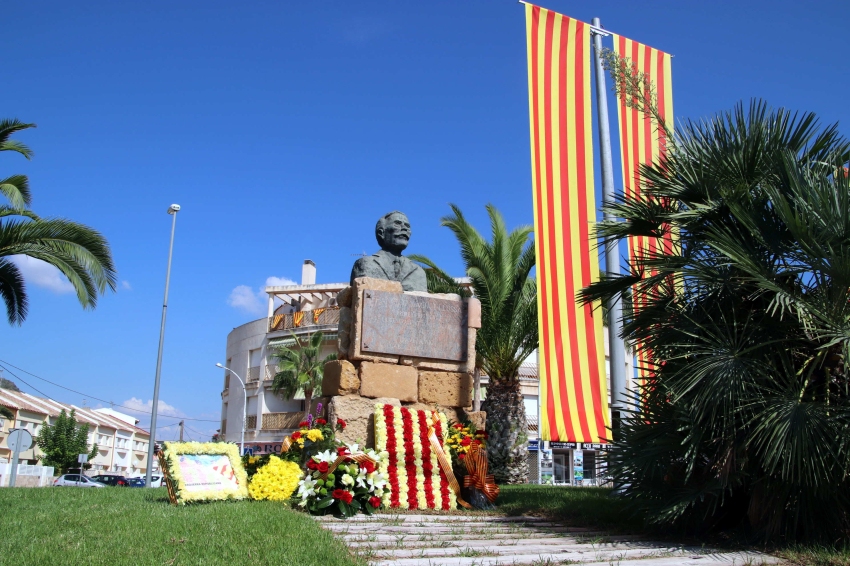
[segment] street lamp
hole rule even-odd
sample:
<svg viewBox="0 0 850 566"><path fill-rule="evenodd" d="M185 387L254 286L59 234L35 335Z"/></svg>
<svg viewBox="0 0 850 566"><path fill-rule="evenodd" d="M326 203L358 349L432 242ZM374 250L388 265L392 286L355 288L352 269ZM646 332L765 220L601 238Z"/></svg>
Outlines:
<svg viewBox="0 0 850 566"><path fill-rule="evenodd" d="M164 297L161 324L155 379L155 383L152 403L150 435L147 459L146 480L145 487L152 487L152 472L154 452L156 429L158 402L163 348L166 319L168 296L173 247L177 213L181 207L177 204L172 204L166 212L173 217L170 241Z"/></svg>
<svg viewBox="0 0 850 566"><path fill-rule="evenodd" d="M216 363L217 367L224 369L236 377L240 382L243 387L243 399L244 397L243 410L241 431L240 452L244 456L244 441L245 429L247 406L247 390L244 382L236 372L220 363Z"/></svg>

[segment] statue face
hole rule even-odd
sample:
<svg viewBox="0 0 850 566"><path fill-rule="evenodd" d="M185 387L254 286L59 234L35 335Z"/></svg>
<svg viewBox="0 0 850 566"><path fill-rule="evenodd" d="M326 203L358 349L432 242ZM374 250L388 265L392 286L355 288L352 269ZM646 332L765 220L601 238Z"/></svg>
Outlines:
<svg viewBox="0 0 850 566"><path fill-rule="evenodd" d="M382 248L395 253L399 253L405 249L408 245L411 233L411 227L408 219L405 214L395 213L385 220L382 230L378 233Z"/></svg>

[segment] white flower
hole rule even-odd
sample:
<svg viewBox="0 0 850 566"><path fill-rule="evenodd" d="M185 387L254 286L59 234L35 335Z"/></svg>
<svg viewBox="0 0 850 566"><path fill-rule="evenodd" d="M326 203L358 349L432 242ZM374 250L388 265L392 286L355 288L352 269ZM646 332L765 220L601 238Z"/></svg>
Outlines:
<svg viewBox="0 0 850 566"><path fill-rule="evenodd" d="M359 449L358 444L354 443L350 444L346 443L345 444L351 454L354 454L358 453Z"/></svg>
<svg viewBox="0 0 850 566"><path fill-rule="evenodd" d="M313 456L313 460L317 462L325 462L332 463L336 460L337 456L337 452L331 452L330 450L326 450L317 454Z"/></svg>
<svg viewBox="0 0 850 566"><path fill-rule="evenodd" d="M304 504L306 504L307 498L315 494L315 486L317 482L311 476L307 476L299 482L299 486L297 494L299 496L302 498Z"/></svg>
<svg viewBox="0 0 850 566"><path fill-rule="evenodd" d="M364 468L360 468L357 478L357 487L361 488L366 487L366 483L368 474Z"/></svg>
<svg viewBox="0 0 850 566"><path fill-rule="evenodd" d="M347 473L342 476L341 481L343 485L345 485L349 486L354 485L355 481L353 477Z"/></svg>
<svg viewBox="0 0 850 566"><path fill-rule="evenodd" d="M374 490L378 489L383 490L386 485L386 479L381 473L377 472L372 473L367 475L366 480L370 488L370 490Z"/></svg>

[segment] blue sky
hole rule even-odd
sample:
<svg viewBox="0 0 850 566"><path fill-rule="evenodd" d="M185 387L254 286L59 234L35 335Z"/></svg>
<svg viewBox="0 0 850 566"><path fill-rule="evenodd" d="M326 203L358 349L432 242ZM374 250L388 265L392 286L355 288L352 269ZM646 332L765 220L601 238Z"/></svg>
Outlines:
<svg viewBox="0 0 850 566"><path fill-rule="evenodd" d="M167 206L179 203L161 392L166 414L218 421L222 372L213 365L222 360L228 331L263 314L251 310L251 300L270 277L298 280L303 259L316 261L319 283L346 280L355 254L374 251L373 225L378 216L394 208L408 212L414 231L408 252L424 253L458 276L462 269L456 243L439 221L453 201L483 230L487 228L484 204L494 202L512 226L532 222L524 15L523 6L512 1L350 2L46 2L5 3L0 12L10 30L2 64L6 79L0 114L39 124L16 137L36 150L32 162L11 154L0 155L0 175L29 174L37 214L70 218L99 229L111 243L121 282L117 293L104 296L95 311L83 311L56 273L27 264L30 315L22 327L0 326L0 360L87 395L74 394L11 368L38 391L6 372L25 391L75 404L104 405L92 397L140 407L151 401L170 226ZM587 22L598 16L606 28L673 54L673 88L676 119L707 117L740 101L760 96L773 105L816 112L824 123L849 123L846 35L841 25L850 15L847 2L585 2L552 0L542 5ZM187 421L192 439L206 438L218 425L203 420ZM173 438L173 426L157 436Z"/></svg>

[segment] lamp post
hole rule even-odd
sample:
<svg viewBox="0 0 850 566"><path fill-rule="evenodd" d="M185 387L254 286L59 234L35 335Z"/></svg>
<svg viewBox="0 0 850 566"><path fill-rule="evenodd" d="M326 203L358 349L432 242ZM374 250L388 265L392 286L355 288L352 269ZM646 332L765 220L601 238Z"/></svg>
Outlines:
<svg viewBox="0 0 850 566"><path fill-rule="evenodd" d="M244 456L244 441L247 406L247 390L244 382L236 372L220 363L216 363L217 367L224 369L236 377L240 382L243 388L243 409L241 429L240 454Z"/></svg>
<svg viewBox="0 0 850 566"><path fill-rule="evenodd" d="M179 212L181 207L177 204L172 204L166 212L173 217L169 249L166 279L160 333L153 398L152 402L150 435L147 459L146 480L145 487L152 487L152 474L155 440L161 368L162 357L166 319L172 257L177 212Z"/></svg>

